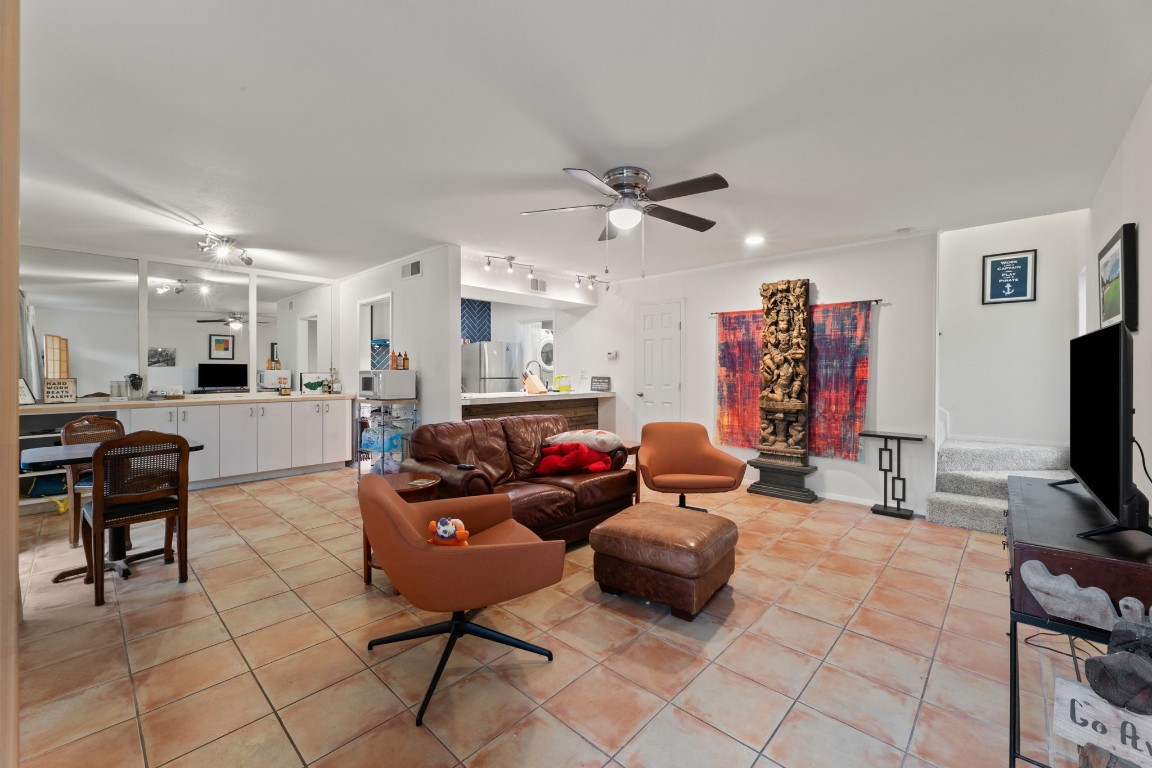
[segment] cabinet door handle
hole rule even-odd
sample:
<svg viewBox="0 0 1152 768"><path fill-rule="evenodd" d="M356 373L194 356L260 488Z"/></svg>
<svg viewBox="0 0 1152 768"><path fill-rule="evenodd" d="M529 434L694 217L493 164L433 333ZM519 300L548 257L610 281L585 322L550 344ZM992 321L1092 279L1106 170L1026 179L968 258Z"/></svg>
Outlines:
<svg viewBox="0 0 1152 768"><path fill-rule="evenodd" d="M170 422L174 421L174 411L170 410L169 413L169 420Z"/></svg>
<svg viewBox="0 0 1152 768"><path fill-rule="evenodd" d="M254 407L250 407L250 417L252 417L255 415L254 412Z"/></svg>
<svg viewBox="0 0 1152 768"><path fill-rule="evenodd" d="M325 403L324 408L325 413L326 413L330 412L330 404Z"/></svg>
<svg viewBox="0 0 1152 768"><path fill-rule="evenodd" d="M181 411L182 416L181 420L186 422L187 420L187 413L186 409Z"/></svg>
<svg viewBox="0 0 1152 768"><path fill-rule="evenodd" d="M262 418L265 414L265 408L262 406L260 409L260 415Z"/></svg>
<svg viewBox="0 0 1152 768"><path fill-rule="evenodd" d="M320 405L318 402L315 407L315 411L316 413L320 413Z"/></svg>

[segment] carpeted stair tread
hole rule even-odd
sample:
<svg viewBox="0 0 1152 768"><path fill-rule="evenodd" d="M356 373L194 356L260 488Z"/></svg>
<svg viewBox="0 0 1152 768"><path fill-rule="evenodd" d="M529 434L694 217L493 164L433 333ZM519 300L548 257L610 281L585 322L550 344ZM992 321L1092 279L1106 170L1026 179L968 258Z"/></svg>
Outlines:
<svg viewBox="0 0 1152 768"><path fill-rule="evenodd" d="M1029 470L1036 471L1065 469L1068 465L1068 450L1067 446L1033 445L1029 444L955 440L944 440L938 458L938 472L958 472L1006 470Z"/></svg>
<svg viewBox="0 0 1152 768"><path fill-rule="evenodd" d="M942 492L934 492L927 497L926 517L928 521L939 524L996 534L1004 534L1006 519L1004 513L1007 507L1007 500L1001 499Z"/></svg>
<svg viewBox="0 0 1152 768"><path fill-rule="evenodd" d="M1068 479L1072 477L1068 469L1062 470L1008 470L939 472L936 479L936 491L980 497L1007 499L1008 477L1014 475L1037 478L1051 481Z"/></svg>

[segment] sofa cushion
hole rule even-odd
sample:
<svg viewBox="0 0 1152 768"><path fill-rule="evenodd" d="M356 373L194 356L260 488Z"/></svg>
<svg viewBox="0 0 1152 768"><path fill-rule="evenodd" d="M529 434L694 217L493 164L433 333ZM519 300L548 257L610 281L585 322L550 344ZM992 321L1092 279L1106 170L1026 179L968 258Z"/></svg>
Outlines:
<svg viewBox="0 0 1152 768"><path fill-rule="evenodd" d="M413 430L410 439L410 457L417 460L438 460L450 464L471 464L487 475L494 485L509 481L513 476L513 467L508 451L504 430L499 422L493 419L474 419L461 422L446 422L422 425Z"/></svg>
<svg viewBox="0 0 1152 768"><path fill-rule="evenodd" d="M510 497L513 517L517 522L534 529L551 527L573 516L576 508L574 494L563 487L548 484L512 481L494 488L494 493L505 493Z"/></svg>
<svg viewBox="0 0 1152 768"><path fill-rule="evenodd" d="M532 478L533 482L561 487L572 493L575 498L576 509L589 509L622 498L628 498L636 490L636 475L631 469L621 469L592 474L541 476Z"/></svg>
<svg viewBox="0 0 1152 768"><path fill-rule="evenodd" d="M541 451L545 438L567 430L567 422L564 416L557 415L524 415L520 416L507 416L497 419L503 430L504 436L511 462L513 478L523 480L533 476L542 456Z"/></svg>

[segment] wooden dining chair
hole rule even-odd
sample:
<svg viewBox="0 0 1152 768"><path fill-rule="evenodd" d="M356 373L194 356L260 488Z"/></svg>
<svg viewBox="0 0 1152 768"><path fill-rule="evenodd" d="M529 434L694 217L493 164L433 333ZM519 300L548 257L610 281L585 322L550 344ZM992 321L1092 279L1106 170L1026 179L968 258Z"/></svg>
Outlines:
<svg viewBox="0 0 1152 768"><path fill-rule="evenodd" d="M87 415L63 425L60 434L61 444L66 445L89 443L100 443L113 438L125 436L124 425L116 418L94 415ZM70 545L74 548L79 546L81 519L81 498L83 493L92 492L92 463L86 463L66 466L67 492L70 501Z"/></svg>
<svg viewBox="0 0 1152 768"><path fill-rule="evenodd" d="M87 568L85 583L95 583L95 605L104 604L104 568L103 559L105 530L158 519L165 519L164 562L173 563L172 532L176 532L179 582L187 582L187 528L189 447L187 440L179 435L149 431L141 431L103 442L93 453L93 499L82 507L82 532Z"/></svg>

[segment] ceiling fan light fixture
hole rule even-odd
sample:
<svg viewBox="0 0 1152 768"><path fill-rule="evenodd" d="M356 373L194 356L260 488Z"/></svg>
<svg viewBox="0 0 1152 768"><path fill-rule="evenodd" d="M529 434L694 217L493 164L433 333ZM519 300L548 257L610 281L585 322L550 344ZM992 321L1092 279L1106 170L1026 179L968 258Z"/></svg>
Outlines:
<svg viewBox="0 0 1152 768"><path fill-rule="evenodd" d="M236 319L232 319L228 324L231 329L236 330L242 329L243 325L241 321Z"/></svg>
<svg viewBox="0 0 1152 768"><path fill-rule="evenodd" d="M625 230L633 228L639 224L643 214L638 202L634 199L625 196L608 210L608 218L612 225L618 229Z"/></svg>

